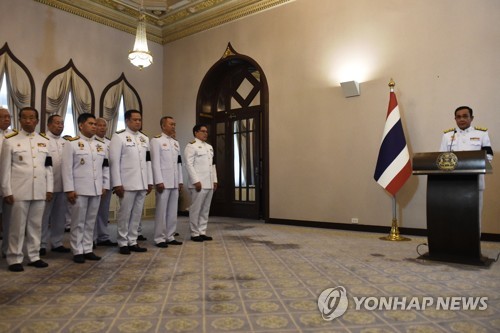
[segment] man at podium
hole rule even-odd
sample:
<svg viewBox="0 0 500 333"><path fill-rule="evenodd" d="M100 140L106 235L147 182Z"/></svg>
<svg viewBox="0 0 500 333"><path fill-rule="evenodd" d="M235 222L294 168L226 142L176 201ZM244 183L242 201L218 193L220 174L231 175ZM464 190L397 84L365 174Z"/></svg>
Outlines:
<svg viewBox="0 0 500 333"><path fill-rule="evenodd" d="M452 128L445 131L441 141L440 152L463 151L485 150L487 154L487 158L490 162L493 158L493 153L487 129L482 127L471 127L471 124L474 118L473 115L473 110L467 106L460 106L454 112L456 124L458 128ZM482 209L483 197L483 193L485 186L484 175L479 175L479 204L480 212Z"/></svg>

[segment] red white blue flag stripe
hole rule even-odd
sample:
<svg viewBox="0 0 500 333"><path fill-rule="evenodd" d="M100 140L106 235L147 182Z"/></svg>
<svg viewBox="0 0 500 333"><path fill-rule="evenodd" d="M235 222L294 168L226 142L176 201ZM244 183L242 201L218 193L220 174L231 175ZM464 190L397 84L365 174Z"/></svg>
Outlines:
<svg viewBox="0 0 500 333"><path fill-rule="evenodd" d="M381 146L379 152L374 178L377 182L380 185L394 197L410 176L412 171L409 154L401 121L399 109L395 94L391 88L389 105L384 130Z"/></svg>

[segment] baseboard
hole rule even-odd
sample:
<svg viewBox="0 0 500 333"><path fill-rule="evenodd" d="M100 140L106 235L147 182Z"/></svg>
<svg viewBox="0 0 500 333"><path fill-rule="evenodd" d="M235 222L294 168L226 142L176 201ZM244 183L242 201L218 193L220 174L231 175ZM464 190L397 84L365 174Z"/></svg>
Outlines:
<svg viewBox="0 0 500 333"><path fill-rule="evenodd" d="M357 224L336 223L312 221L307 221L283 219L269 218L267 223L276 224L298 226L342 230L366 232L372 232L386 234L390 234L391 226L381 226ZM399 227L399 231L401 235L427 236L427 230L425 229ZM500 234L495 234L483 233L480 240L485 241L500 242Z"/></svg>

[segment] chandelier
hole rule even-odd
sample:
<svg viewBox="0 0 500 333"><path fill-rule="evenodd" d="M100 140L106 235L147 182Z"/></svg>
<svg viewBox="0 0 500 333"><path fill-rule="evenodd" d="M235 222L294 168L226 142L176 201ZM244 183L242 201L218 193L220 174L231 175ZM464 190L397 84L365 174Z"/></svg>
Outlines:
<svg viewBox="0 0 500 333"><path fill-rule="evenodd" d="M142 4L139 13L139 17L137 29L135 42L133 51L130 51L128 57L129 61L135 66L142 70L143 68L147 67L152 64L153 60L152 54L148 49L146 33L146 28L145 15L143 11L143 7Z"/></svg>

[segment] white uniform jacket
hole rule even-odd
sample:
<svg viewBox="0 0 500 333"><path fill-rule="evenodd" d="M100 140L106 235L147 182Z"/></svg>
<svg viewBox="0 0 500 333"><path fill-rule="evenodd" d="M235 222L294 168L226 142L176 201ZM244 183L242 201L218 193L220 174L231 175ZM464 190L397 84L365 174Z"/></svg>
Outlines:
<svg viewBox="0 0 500 333"><path fill-rule="evenodd" d="M490 162L493 158L493 153L489 136L486 128L476 127L470 127L464 130L453 128L445 131L442 138L440 149L441 152L452 151L474 151L484 149L487 153L487 157Z"/></svg>
<svg viewBox="0 0 500 333"><path fill-rule="evenodd" d="M90 196L98 196L102 194L103 188L108 190L110 186L109 175L109 166L107 152L107 145L100 139L93 138L88 138L80 134L81 135L68 140L63 149L62 173L63 177L64 192L76 191L77 195Z"/></svg>
<svg viewBox="0 0 500 333"><path fill-rule="evenodd" d="M4 137L9 134L13 132L11 131L13 130L7 129L5 131L0 129L0 157L1 159L1 154ZM0 198L2 197L2 193L1 186L0 187ZM2 172L2 170L0 166L0 175ZM0 204L1 206L1 202ZM1 212L1 208L0 210Z"/></svg>
<svg viewBox="0 0 500 333"><path fill-rule="evenodd" d="M166 188L178 188L179 184L183 182L182 163L180 148L178 141L163 133L153 138L152 138L150 143L151 149L151 155L154 185L163 183Z"/></svg>
<svg viewBox="0 0 500 333"><path fill-rule="evenodd" d="M151 164L149 142L148 137L141 132L134 132L127 128L114 134L111 140L109 153L110 159L111 179L112 187L123 186L126 191L148 190L148 185L153 185L153 178Z"/></svg>
<svg viewBox="0 0 500 333"><path fill-rule="evenodd" d="M201 182L201 183L203 189L212 189L214 183L217 183L217 179L216 168L214 162L214 152L211 145L198 139L195 139L186 146L184 153L184 162L189 178L188 188L194 188L194 183Z"/></svg>
<svg viewBox="0 0 500 333"><path fill-rule="evenodd" d="M66 139L55 135L48 131L45 135L50 139L49 144L49 153L52 159L52 166L54 182L54 192L63 192L63 186L61 169L62 157L62 152Z"/></svg>
<svg viewBox="0 0 500 333"><path fill-rule="evenodd" d="M48 148L49 144L49 139L44 137L37 133L28 133L22 130L6 136L3 143L0 166L2 172L0 177L3 196L5 197L13 195L15 200L19 201L38 200L46 200L46 192L53 192L53 176L52 172L51 159Z"/></svg>

